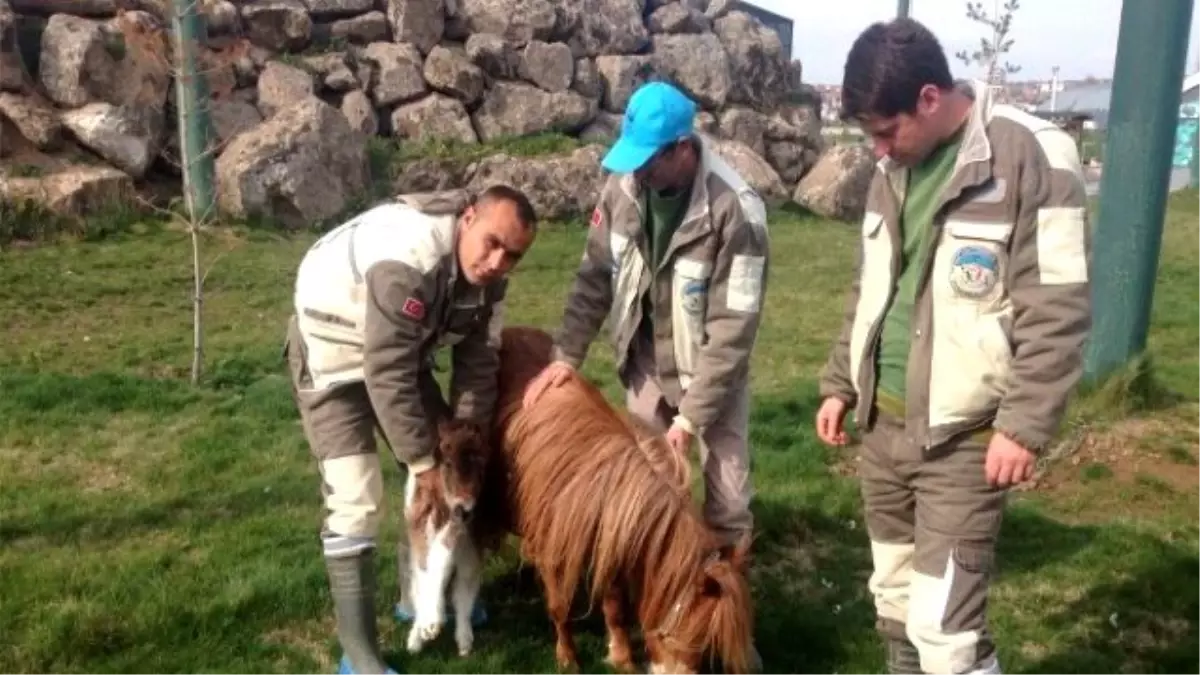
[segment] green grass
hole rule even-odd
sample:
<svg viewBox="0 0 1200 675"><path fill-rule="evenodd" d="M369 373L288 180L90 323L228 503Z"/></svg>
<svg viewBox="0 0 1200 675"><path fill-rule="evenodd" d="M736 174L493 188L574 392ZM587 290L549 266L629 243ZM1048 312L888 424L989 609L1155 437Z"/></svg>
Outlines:
<svg viewBox="0 0 1200 675"><path fill-rule="evenodd" d="M104 238L0 253L0 309L6 318L0 361L0 670L48 672L330 672L337 652L317 536L322 511L315 470L291 402L279 354L295 266L314 234L283 235L247 229L211 233L205 241L206 260L217 260L209 277L206 309L208 368L202 388L186 385L190 351L190 251L186 235L164 227L147 227ZM855 244L855 228L780 212L773 221L773 273L755 368L752 435L759 541L754 576L760 647L769 672L883 672L883 654L872 627L869 550L852 469L854 453L827 450L814 439L815 377L837 328ZM1182 488L1157 473L1124 473L1089 481L1065 461L1072 477L1058 487L1016 493L1005 519L991 613L1007 672L1189 672L1197 668L1197 538L1195 482ZM537 581L511 552L489 563L484 595L494 621L479 632L475 656L459 660L447 635L419 659L403 654L403 634L387 618L394 591L398 473L389 467L391 518L382 536L380 613L384 644L394 664L410 672L553 672L553 640ZM1196 194L1193 190L1172 199L1149 343L1158 382L1179 395L1170 408L1131 412L1143 420L1173 415L1187 424L1139 441L1176 459L1180 473L1195 473L1198 313ZM582 226L547 228L513 279L511 321L554 326L583 241ZM584 669L602 672L603 638L598 611L581 622L579 641ZM586 368L617 401L608 349L597 345ZM1092 414L1092 422L1118 425L1125 421Z"/></svg>

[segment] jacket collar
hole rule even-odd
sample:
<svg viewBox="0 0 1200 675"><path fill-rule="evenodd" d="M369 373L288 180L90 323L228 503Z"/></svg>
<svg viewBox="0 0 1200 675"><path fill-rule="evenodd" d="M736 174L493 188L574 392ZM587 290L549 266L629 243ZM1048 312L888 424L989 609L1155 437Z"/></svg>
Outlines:
<svg viewBox="0 0 1200 675"><path fill-rule="evenodd" d="M693 137L699 147L699 162L696 174L692 184L688 206L661 259L661 265L665 266L678 248L685 246L707 235L711 230L711 208L708 181L715 168L724 165L724 161L715 151L712 146L713 141L700 132L694 132ZM646 215L643 209L642 189L633 174L624 174L619 181L622 191L636 206L641 218L636 234L639 247L645 236L643 227Z"/></svg>
<svg viewBox="0 0 1200 675"><path fill-rule="evenodd" d="M447 272L444 285L452 304L482 304L486 288L473 286L461 278L461 270L457 254L457 241L462 213L468 204L468 196L464 190L449 191L407 194L399 197L397 201L417 210L426 216L437 220L435 237L439 254L445 262Z"/></svg>

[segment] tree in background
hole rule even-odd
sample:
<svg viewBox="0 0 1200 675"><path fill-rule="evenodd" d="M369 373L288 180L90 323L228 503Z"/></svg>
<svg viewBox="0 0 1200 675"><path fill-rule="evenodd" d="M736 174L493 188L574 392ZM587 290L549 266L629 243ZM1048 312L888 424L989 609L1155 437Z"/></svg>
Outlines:
<svg viewBox="0 0 1200 675"><path fill-rule="evenodd" d="M199 0L170 0L159 5L164 21L170 25L165 32L122 20L129 14L119 8L117 15L125 49L137 50L140 62L153 64L169 73L176 93L174 104L179 145L179 166L182 176L182 208L161 209L143 200L145 204L161 212L182 225L191 238L193 333L191 379L193 386L200 383L204 367L204 332L203 311L205 282L220 253L205 267L202 261L202 236L209 231L217 216L216 207L214 158L219 149L210 114L214 93L227 96L233 84L226 82L224 90L213 92L208 83L208 72L228 67L240 53L237 49L221 54L207 47Z"/></svg>
<svg viewBox="0 0 1200 675"><path fill-rule="evenodd" d="M965 50L958 51L955 56L968 66L977 65L982 68L984 79L991 85L1003 85L1009 76L1018 72L1021 68L1006 61L1001 63L1002 57L1010 51L1014 41L1010 36L1013 16L1019 8L1019 0L1007 0L1001 5L1000 0L996 0L991 14L984 10L982 2L967 2L967 17L991 29L991 36L980 38L980 49L970 53Z"/></svg>

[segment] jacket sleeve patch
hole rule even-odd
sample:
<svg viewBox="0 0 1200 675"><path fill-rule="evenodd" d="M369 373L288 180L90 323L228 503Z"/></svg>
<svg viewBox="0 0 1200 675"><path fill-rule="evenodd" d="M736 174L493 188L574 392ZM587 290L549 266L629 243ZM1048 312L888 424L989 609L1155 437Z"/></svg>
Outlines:
<svg viewBox="0 0 1200 675"><path fill-rule="evenodd" d="M1088 264L1086 248L1086 220L1084 207L1055 207L1039 209L1037 216L1037 258L1040 283L1046 285L1075 284L1088 282Z"/></svg>
<svg viewBox="0 0 1200 675"><path fill-rule="evenodd" d="M757 313L761 307L762 282L764 265L764 257L740 254L733 256L727 288L726 306L731 310L746 313Z"/></svg>
<svg viewBox="0 0 1200 675"><path fill-rule="evenodd" d="M424 320L425 315L425 304L417 298L409 296L404 302L401 309L402 314L418 321Z"/></svg>

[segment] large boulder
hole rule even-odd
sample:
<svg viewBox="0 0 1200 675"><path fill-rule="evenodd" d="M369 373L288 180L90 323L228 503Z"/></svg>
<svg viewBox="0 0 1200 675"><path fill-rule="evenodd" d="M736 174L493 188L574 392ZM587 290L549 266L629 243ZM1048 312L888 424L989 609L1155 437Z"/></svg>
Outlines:
<svg viewBox="0 0 1200 675"><path fill-rule="evenodd" d="M366 136L354 131L342 112L314 96L281 110L259 126L234 138L216 161L217 190L220 209L235 217L265 216L290 229L303 228L339 215L352 200L366 191L370 178Z"/></svg>
<svg viewBox="0 0 1200 675"><path fill-rule="evenodd" d="M651 38L642 17L644 0L578 0L581 4L581 15L578 28L571 33L570 40L577 55L593 57L602 55L635 54L645 50Z"/></svg>
<svg viewBox="0 0 1200 675"><path fill-rule="evenodd" d="M779 206L786 202L789 195L780 175L765 159L743 143L734 140L705 138L711 148L731 166L759 195L768 205Z"/></svg>
<svg viewBox="0 0 1200 675"><path fill-rule="evenodd" d="M542 89L552 92L564 91L571 87L574 77L575 60L569 47L563 43L549 43L533 39L523 50L520 68L520 76Z"/></svg>
<svg viewBox="0 0 1200 675"><path fill-rule="evenodd" d="M485 98L483 103L473 116L475 126L483 142L506 136L519 136L551 131L574 133L580 131L595 117L597 110L595 102L573 91L547 92L528 84L513 82L496 82Z"/></svg>
<svg viewBox="0 0 1200 675"><path fill-rule="evenodd" d="M590 145L566 155L543 157L512 157L502 154L491 156L481 161L474 169L472 178L467 188L470 192L479 192L494 184L506 184L524 191L529 197L540 219L560 219L588 213L593 209L604 181L603 171L600 165L605 149L598 145Z"/></svg>
<svg viewBox="0 0 1200 675"><path fill-rule="evenodd" d="M652 33L669 34L690 33L704 33L711 30L711 20L706 17L703 12L679 2L672 2L661 6L653 11L648 20L648 25Z"/></svg>
<svg viewBox="0 0 1200 675"><path fill-rule="evenodd" d="M726 138L738 141L746 145L760 155L766 156L766 142L769 120L766 116L754 110L741 106L732 106L721 113L719 124L722 135Z"/></svg>
<svg viewBox="0 0 1200 675"><path fill-rule="evenodd" d="M380 11L372 11L361 15L349 18L339 19L328 24L314 26L315 31L319 26L328 33L328 41L342 41L357 45L366 45L374 42L387 41L391 33L391 29L386 15Z"/></svg>
<svg viewBox="0 0 1200 675"><path fill-rule="evenodd" d="M604 88L595 60L587 58L577 58L573 70L573 77L571 88L587 98L599 100L603 98Z"/></svg>
<svg viewBox="0 0 1200 675"><path fill-rule="evenodd" d="M23 137L42 150L52 150L58 148L62 139L62 125L57 111L47 102L35 95L24 96L8 92L0 93L0 118L7 118Z"/></svg>
<svg viewBox="0 0 1200 675"><path fill-rule="evenodd" d="M730 103L743 103L760 109L772 107L782 101L788 93L788 58L777 33L743 11L734 11L715 21L714 30L729 58L732 83L729 99Z"/></svg>
<svg viewBox="0 0 1200 675"><path fill-rule="evenodd" d="M7 0L0 0L0 91L20 92L26 88L28 83L23 63L18 51L17 42L16 15Z"/></svg>
<svg viewBox="0 0 1200 675"><path fill-rule="evenodd" d="M135 193L133 180L129 175L113 167L94 165L70 165L41 177L22 177L8 176L0 167L0 200L29 201L40 205L50 211L65 216L86 216L119 204L131 204Z"/></svg>
<svg viewBox="0 0 1200 675"><path fill-rule="evenodd" d="M66 14L51 15L42 36L39 69L41 83L47 95L61 107L76 108L93 101L103 101L116 105L164 107L171 81L168 48L163 34L145 12L130 12L110 24Z"/></svg>
<svg viewBox="0 0 1200 675"><path fill-rule="evenodd" d="M764 157L779 174L786 185L794 186L798 183L819 158L819 152L807 145L786 141L770 142L767 148Z"/></svg>
<svg viewBox="0 0 1200 675"><path fill-rule="evenodd" d="M71 108L81 106L97 97L113 85L116 57L99 22L67 14L56 14L49 19L42 35L39 74L42 86L49 97L60 106Z"/></svg>
<svg viewBox="0 0 1200 675"><path fill-rule="evenodd" d="M554 34L558 17L555 0L458 0L458 12L470 33L495 35L521 46L534 39L549 40Z"/></svg>
<svg viewBox="0 0 1200 675"><path fill-rule="evenodd" d="M468 106L473 106L481 100L486 87L486 77L484 71L468 58L464 49L453 49L439 45L432 48L425 61L423 69L424 77L429 87L437 91L453 96Z"/></svg>
<svg viewBox="0 0 1200 675"><path fill-rule="evenodd" d="M653 39L653 63L656 71L672 80L701 105L708 108L719 109L724 106L732 86L728 59L721 43L715 35L708 33L700 35L656 35Z"/></svg>
<svg viewBox="0 0 1200 675"><path fill-rule="evenodd" d="M467 111L462 102L447 96L435 93L418 101L402 105L396 108L391 117L393 134L397 137L418 140L439 138L456 140L466 143L477 143L478 139Z"/></svg>
<svg viewBox="0 0 1200 675"><path fill-rule="evenodd" d="M268 62L258 77L257 88L258 109L265 118L269 118L282 109L290 106L314 94L315 86L313 73L308 70L289 65L275 60Z"/></svg>
<svg viewBox="0 0 1200 675"><path fill-rule="evenodd" d="M316 20L321 21L356 16L375 9L376 0L305 0L310 14Z"/></svg>
<svg viewBox="0 0 1200 675"><path fill-rule="evenodd" d="M303 50L311 41L313 30L313 22L308 10L301 0L257 0L253 3L242 3L241 12L247 36L252 43L274 52L297 52Z"/></svg>
<svg viewBox="0 0 1200 675"><path fill-rule="evenodd" d="M595 60L602 88L601 104L604 110L616 113L623 113L632 94L638 87L651 79L656 73L651 55L630 55L628 56L599 56Z"/></svg>
<svg viewBox="0 0 1200 675"><path fill-rule="evenodd" d="M217 136L218 141L222 146L238 135L254 128L264 120L261 112L253 105L245 101L232 98L211 101L210 118Z"/></svg>
<svg viewBox="0 0 1200 675"><path fill-rule="evenodd" d="M394 41L411 43L423 54L427 54L442 40L445 29L445 0L387 0L388 19L390 24Z"/></svg>
<svg viewBox="0 0 1200 675"><path fill-rule="evenodd" d="M859 144L832 145L820 158L799 184L793 198L796 203L824 217L851 222L860 220L864 216L867 194L875 167L875 162L871 151L867 146Z"/></svg>
<svg viewBox="0 0 1200 675"><path fill-rule="evenodd" d="M141 178L159 153L164 130L162 116L152 109L133 106L117 106L104 102L95 102L74 110L64 112L61 117L62 124L81 144L95 152L113 165L135 178Z"/></svg>
<svg viewBox="0 0 1200 675"><path fill-rule="evenodd" d="M341 103L341 112L347 119L353 129L367 136L375 136L379 131L379 121L378 116L369 98L362 90L355 90L346 94Z"/></svg>
<svg viewBox="0 0 1200 675"><path fill-rule="evenodd" d="M417 47L407 43L398 43L377 42L369 45L362 52L362 60L370 66L370 90L375 105L382 108L414 100L423 96L429 91L423 75L423 59Z"/></svg>

